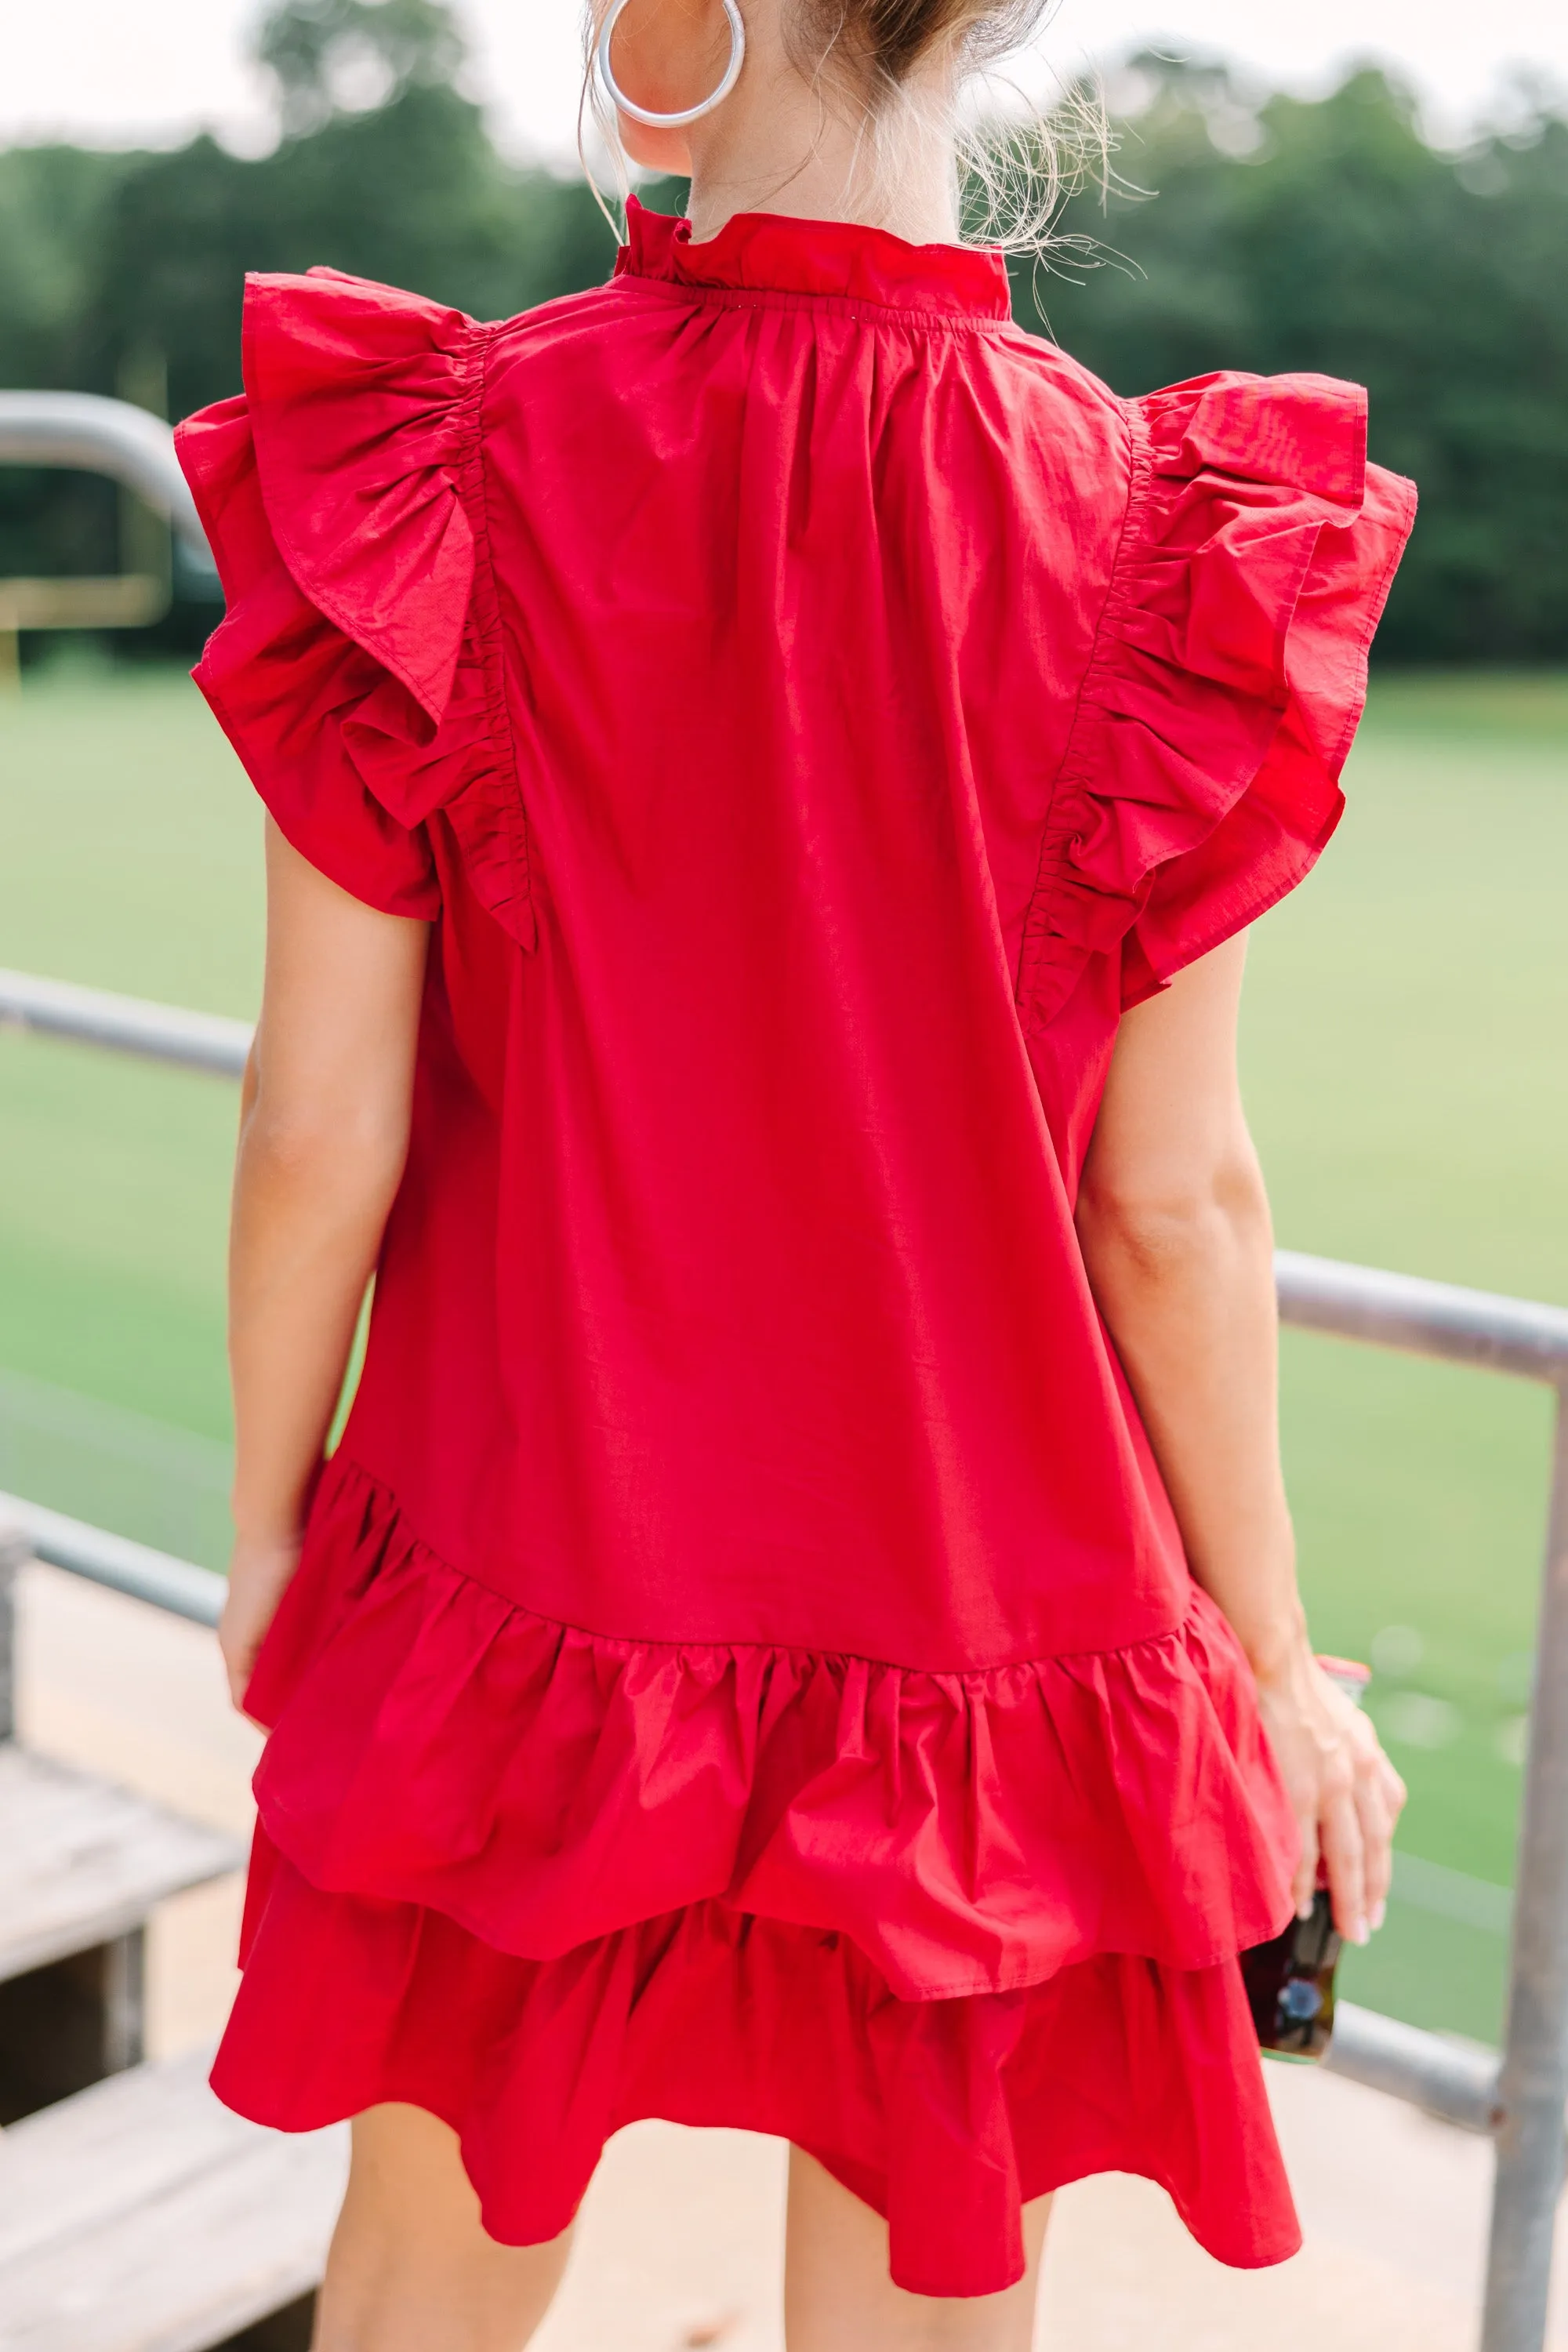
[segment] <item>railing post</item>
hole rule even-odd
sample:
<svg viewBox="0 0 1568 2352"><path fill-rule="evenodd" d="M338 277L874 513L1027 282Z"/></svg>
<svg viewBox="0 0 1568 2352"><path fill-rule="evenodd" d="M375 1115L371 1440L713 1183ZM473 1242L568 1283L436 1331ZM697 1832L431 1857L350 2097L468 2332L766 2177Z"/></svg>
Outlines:
<svg viewBox="0 0 1568 2352"><path fill-rule="evenodd" d="M1508 2015L1500 2090L1501 2110L1480 2352L1540 2352L1545 2339L1556 2206L1563 2179L1565 2105L1568 2102L1568 1387L1559 1388L1552 1476L1518 1865Z"/></svg>

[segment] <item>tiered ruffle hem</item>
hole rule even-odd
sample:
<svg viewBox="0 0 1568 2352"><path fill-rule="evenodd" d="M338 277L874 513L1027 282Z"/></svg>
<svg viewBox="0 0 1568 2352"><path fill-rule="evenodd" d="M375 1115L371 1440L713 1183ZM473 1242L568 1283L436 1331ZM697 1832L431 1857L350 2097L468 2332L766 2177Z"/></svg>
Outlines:
<svg viewBox="0 0 1568 2352"><path fill-rule="evenodd" d="M1126 1650L946 1676L849 1658L609 1641L540 1619L441 1560L406 1529L387 1490L341 1454L328 1466L305 1560L264 1649L247 1706L274 1729L257 1780L261 1822L246 1927L244 1984L214 2077L221 2096L260 2121L305 2129L388 2099L425 2105L457 2129L492 2235L532 2243L568 2222L608 2133L642 2115L775 2132L805 2147L889 2220L894 2278L926 2294L989 2293L1018 2274L1020 2204L1074 2177L1114 2168L1162 2181L1201 2243L1236 2264L1281 2260L1298 2242L1233 1954L1279 1925L1289 1847L1234 1637L1200 1591L1178 1633ZM310 2032L298 2032L302 1985L310 1988Z"/></svg>

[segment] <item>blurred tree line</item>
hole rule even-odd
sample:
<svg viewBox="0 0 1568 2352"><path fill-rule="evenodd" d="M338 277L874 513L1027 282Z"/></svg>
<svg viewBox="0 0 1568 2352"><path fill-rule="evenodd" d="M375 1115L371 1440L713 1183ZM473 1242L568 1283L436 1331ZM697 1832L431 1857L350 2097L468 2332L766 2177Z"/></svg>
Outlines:
<svg viewBox="0 0 1568 2352"><path fill-rule="evenodd" d="M1138 69L1152 97L1125 128L1114 164L1124 179L1158 194L1069 205L1064 226L1096 235L1125 261L1044 279L1035 271L1015 304L1124 394L1220 368L1321 371L1369 386L1373 455L1419 483L1422 515L1389 605L1379 653L1400 661L1563 661L1568 650L1568 118L1522 89L1517 122L1455 157L1423 142L1409 96L1375 71L1360 72L1316 104L1277 95L1248 108L1226 73L1141 60Z"/></svg>
<svg viewBox="0 0 1568 2352"><path fill-rule="evenodd" d="M1377 72L1363 72L1317 103L1274 96L1250 105L1224 69L1142 58L1110 193L1080 192L1062 216L1068 241L1047 267L1015 267L1016 310L1125 393L1219 367L1325 370L1371 386L1374 454L1421 483L1423 517L1392 603L1381 652L1401 661L1537 661L1568 656L1568 121L1542 97L1458 157L1425 144L1408 97ZM237 389L239 290L246 269L300 269L316 261L416 289L483 317L501 316L603 278L614 257L609 232L584 185L504 160L462 84L462 44L441 0L281 0L261 27L257 53L274 80L281 139L271 154L242 159L205 135L175 152L109 154L50 145L0 151L0 384L116 391L176 415ZM92 478L0 469L0 572L107 569L114 563L114 495ZM191 643L211 617L187 604L160 635Z"/></svg>

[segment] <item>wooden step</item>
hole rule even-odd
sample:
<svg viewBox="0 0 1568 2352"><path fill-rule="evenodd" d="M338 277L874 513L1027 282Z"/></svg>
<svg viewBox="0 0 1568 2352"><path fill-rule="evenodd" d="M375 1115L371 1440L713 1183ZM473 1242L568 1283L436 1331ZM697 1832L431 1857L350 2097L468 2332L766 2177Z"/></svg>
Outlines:
<svg viewBox="0 0 1568 2352"><path fill-rule="evenodd" d="M209 2050L134 2068L44 2110L0 2134L0 2352L205 2352L305 2294L319 2280L346 2168L347 2126L300 2136L271 2133L229 2114L206 2087Z"/></svg>
<svg viewBox="0 0 1568 2352"><path fill-rule="evenodd" d="M104 1944L142 1923L159 1900L244 1865L244 1848L232 1837L189 1821L98 1778L55 1762L9 1742L0 1747L0 1982L68 1955Z"/></svg>
<svg viewBox="0 0 1568 2352"><path fill-rule="evenodd" d="M0 2123L8 2123L142 2059L143 2053L143 1922L162 1899L239 1867L245 1856L237 1842L106 1782L6 1743L0 1744Z"/></svg>

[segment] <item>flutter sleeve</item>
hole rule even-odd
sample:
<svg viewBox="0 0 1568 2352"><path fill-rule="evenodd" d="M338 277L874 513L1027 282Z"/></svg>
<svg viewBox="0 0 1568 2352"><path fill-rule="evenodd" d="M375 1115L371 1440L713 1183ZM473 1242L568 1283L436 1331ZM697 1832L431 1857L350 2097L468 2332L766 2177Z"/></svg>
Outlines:
<svg viewBox="0 0 1568 2352"><path fill-rule="evenodd" d="M474 623L476 537L460 485L477 443L483 331L463 315L409 295L324 270L303 277L259 276L247 280L243 336L245 394L191 417L178 431L178 451L218 566L227 609L194 676L286 837L324 874L367 904L392 914L434 919L442 902L427 824L435 812L472 797L495 764L484 665Z"/></svg>
<svg viewBox="0 0 1568 2352"><path fill-rule="evenodd" d="M1133 478L1122 544L1076 722L1053 794L1020 968L1020 1003L1026 1023L1048 1022L1095 954L1119 954L1124 1006L1157 992L1180 969L1252 922L1307 875L1344 807L1338 780L1364 703L1368 647L1415 516L1414 487L1366 460L1366 399L1360 388L1312 374L1264 379L1232 373L1186 383L1127 405Z"/></svg>

